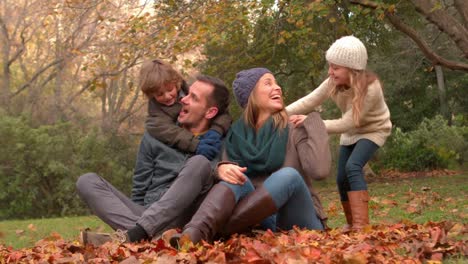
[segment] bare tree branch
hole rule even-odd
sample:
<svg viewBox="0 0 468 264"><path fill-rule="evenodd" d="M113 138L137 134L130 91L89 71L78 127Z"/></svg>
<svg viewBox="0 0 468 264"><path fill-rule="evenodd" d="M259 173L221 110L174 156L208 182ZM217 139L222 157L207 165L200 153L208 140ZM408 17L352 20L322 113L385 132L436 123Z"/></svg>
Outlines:
<svg viewBox="0 0 468 264"><path fill-rule="evenodd" d="M96 75L91 79L87 81L79 91L69 98L71 99L68 100L68 104L70 104L79 96L84 92L89 89L94 82L99 79L104 77L108 77L117 76L121 74L124 71L136 65L138 58L134 58L130 63L121 69L111 72L104 72Z"/></svg>
<svg viewBox="0 0 468 264"><path fill-rule="evenodd" d="M454 0L454 5L457 10L461 16L463 24L466 27L468 27L468 2L465 0Z"/></svg>
<svg viewBox="0 0 468 264"><path fill-rule="evenodd" d="M420 13L431 22L438 27L441 31L446 33L455 43L459 49L463 52L465 58L468 58L468 30L457 20L451 15L441 8L437 8L434 0L412 0L413 3L417 11Z"/></svg>
<svg viewBox="0 0 468 264"><path fill-rule="evenodd" d="M17 60L20 55L25 51L25 40L23 34L21 34L21 45L11 57L7 63L7 67L10 67L13 62Z"/></svg>
<svg viewBox="0 0 468 264"><path fill-rule="evenodd" d="M439 64L443 66L453 70L457 70L468 71L468 64L460 62L448 60L442 57L432 50L429 46L419 35L414 29L407 25L395 15L386 10L385 14L390 23L397 29L412 39L421 50L426 57L435 65ZM350 0L350 3L356 4L375 9L379 6L377 2L365 0Z"/></svg>
<svg viewBox="0 0 468 264"><path fill-rule="evenodd" d="M454 61L448 60L440 56L432 50L426 42L420 37L416 31L404 23L397 17L391 14L387 14L387 17L392 24L400 31L404 33L414 41L428 59L435 65L439 64L453 70L459 70L468 71L468 64L463 63Z"/></svg>
<svg viewBox="0 0 468 264"><path fill-rule="evenodd" d="M140 111L141 108L147 104L145 103L143 103L138 106L135 109L134 104L136 103L139 96L139 92L135 93L134 97L132 100L130 107L129 107L127 112L123 114L123 116L119 119L119 123L121 123L125 121L125 120L139 111Z"/></svg>
<svg viewBox="0 0 468 264"><path fill-rule="evenodd" d="M44 67L36 72L28 82L24 84L16 91L10 96L10 99L18 95L19 94L27 88L43 73L47 70L55 65L60 63L65 60L63 59L65 58L60 58L62 59L58 59L50 63L45 67Z"/></svg>

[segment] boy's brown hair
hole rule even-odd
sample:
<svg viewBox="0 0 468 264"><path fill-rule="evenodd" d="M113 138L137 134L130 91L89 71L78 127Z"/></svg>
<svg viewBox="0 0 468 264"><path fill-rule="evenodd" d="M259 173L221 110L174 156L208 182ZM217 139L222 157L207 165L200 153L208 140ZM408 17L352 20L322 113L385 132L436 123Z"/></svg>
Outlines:
<svg viewBox="0 0 468 264"><path fill-rule="evenodd" d="M141 90L148 98L152 98L153 94L159 90L160 88L169 83L175 83L178 91L180 90L183 80L181 74L177 71L169 64L159 59L155 59L144 62L141 68L140 73L140 82L139 86Z"/></svg>

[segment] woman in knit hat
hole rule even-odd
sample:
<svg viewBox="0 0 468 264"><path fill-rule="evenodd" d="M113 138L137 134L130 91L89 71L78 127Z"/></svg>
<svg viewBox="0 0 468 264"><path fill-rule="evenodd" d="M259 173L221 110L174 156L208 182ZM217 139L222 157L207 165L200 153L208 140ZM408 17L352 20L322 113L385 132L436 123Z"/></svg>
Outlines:
<svg viewBox="0 0 468 264"><path fill-rule="evenodd" d="M328 77L319 87L309 94L288 106L286 110L291 116L289 120L297 126L306 120L306 116L299 114L308 114L329 97L335 102L342 112L341 118L333 120L324 120L327 132L341 134L337 178L337 183L340 196L347 223L344 230L359 230L369 224L368 211L368 203L369 197L363 171L364 166L378 149L382 146L391 132L392 125L390 119L390 112L385 102L381 83L376 75L366 70L367 58L367 52L363 43L354 36L345 36L335 41L327 51L326 58L329 64Z"/></svg>
<svg viewBox="0 0 468 264"><path fill-rule="evenodd" d="M268 228L275 231L277 227L283 230L290 230L295 225L301 228L323 230L326 217L317 195L312 188L312 179L324 179L329 173L331 161L328 138L324 124L318 113L311 113L302 127L294 128L289 125L283 102L282 91L271 72L264 68L252 68L238 73L233 83L233 91L239 105L244 109L243 116L233 124L225 140L225 151L222 162L217 165L216 176L221 181L213 187L189 223L185 226L182 234L177 234L170 239L171 245L177 247L184 239L196 243L202 240L210 241L217 233L227 235L244 231L250 227L260 224L264 229Z"/></svg>

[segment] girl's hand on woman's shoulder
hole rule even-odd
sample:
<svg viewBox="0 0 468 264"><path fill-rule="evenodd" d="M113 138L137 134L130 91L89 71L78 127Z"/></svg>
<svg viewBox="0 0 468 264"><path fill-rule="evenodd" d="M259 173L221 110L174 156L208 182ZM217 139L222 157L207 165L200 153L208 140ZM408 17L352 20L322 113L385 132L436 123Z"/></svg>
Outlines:
<svg viewBox="0 0 468 264"><path fill-rule="evenodd" d="M223 164L218 167L218 175L220 179L226 182L233 184L243 185L244 184L246 180L246 176L243 174L246 172L247 168L245 167L241 167L234 164Z"/></svg>
<svg viewBox="0 0 468 264"><path fill-rule="evenodd" d="M289 118L289 120L294 126L295 127L301 126L302 125L304 121L307 117L306 115L291 115Z"/></svg>

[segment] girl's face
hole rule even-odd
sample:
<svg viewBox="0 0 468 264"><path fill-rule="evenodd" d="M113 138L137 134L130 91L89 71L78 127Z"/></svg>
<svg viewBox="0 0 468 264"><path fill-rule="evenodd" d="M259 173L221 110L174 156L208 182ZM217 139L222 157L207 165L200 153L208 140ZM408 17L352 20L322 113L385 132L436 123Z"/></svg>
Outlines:
<svg viewBox="0 0 468 264"><path fill-rule="evenodd" d="M350 72L349 68L331 63L329 63L329 65L328 74L331 80L333 80L334 84L338 86L342 85L349 86L350 84L350 80L349 78Z"/></svg>
<svg viewBox="0 0 468 264"><path fill-rule="evenodd" d="M283 110L284 106L281 87L277 84L275 79L273 75L269 73L265 73L258 81L256 86L253 91L253 96L255 96L255 101L261 113L269 114L270 115L277 112Z"/></svg>
<svg viewBox="0 0 468 264"><path fill-rule="evenodd" d="M177 102L177 87L175 83L167 83L156 92L153 95L153 96L157 102L166 106L170 106Z"/></svg>

